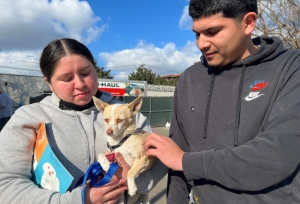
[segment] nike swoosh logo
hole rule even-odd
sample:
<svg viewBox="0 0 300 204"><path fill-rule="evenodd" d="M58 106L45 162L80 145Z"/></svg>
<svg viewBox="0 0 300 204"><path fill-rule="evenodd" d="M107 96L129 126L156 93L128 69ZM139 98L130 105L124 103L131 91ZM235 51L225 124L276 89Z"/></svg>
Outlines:
<svg viewBox="0 0 300 204"><path fill-rule="evenodd" d="M253 95L251 92L246 98L245 96L245 100L247 101L250 101L259 97L265 94L259 94L259 91L258 93Z"/></svg>

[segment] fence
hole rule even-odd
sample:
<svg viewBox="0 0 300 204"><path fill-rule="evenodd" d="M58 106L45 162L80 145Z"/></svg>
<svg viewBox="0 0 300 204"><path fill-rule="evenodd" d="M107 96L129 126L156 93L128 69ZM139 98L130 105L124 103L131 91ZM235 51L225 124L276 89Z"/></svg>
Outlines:
<svg viewBox="0 0 300 204"><path fill-rule="evenodd" d="M171 122L172 111L173 105L173 97L144 97L142 106L140 110L141 113L147 117L152 127L165 126L167 122ZM135 99L137 97L124 97L123 100L124 102L129 103Z"/></svg>
<svg viewBox="0 0 300 204"><path fill-rule="evenodd" d="M144 97L142 106L140 110L141 113L147 117L152 127L166 126L167 122L171 123L171 119L173 104L173 97ZM35 103L40 101L47 96L51 94L51 92L44 92L38 96L30 97L30 100L29 98L30 104ZM118 100L122 100L123 102L128 103L132 102L136 97L131 96L128 96L124 97L118 98Z"/></svg>
<svg viewBox="0 0 300 204"><path fill-rule="evenodd" d="M50 91L43 91L40 95L34 96L33 97L29 97L29 104L35 103L39 102L47 96L51 95L52 92Z"/></svg>

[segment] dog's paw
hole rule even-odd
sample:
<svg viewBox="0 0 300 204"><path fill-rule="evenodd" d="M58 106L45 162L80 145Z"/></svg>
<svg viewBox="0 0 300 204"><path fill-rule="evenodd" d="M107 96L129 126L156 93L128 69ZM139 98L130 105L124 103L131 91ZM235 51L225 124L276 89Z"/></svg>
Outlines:
<svg viewBox="0 0 300 204"><path fill-rule="evenodd" d="M99 154L98 157L98 161L103 169L105 170L103 171L108 171L109 167L110 167L110 163L111 163L106 157L104 154Z"/></svg>
<svg viewBox="0 0 300 204"><path fill-rule="evenodd" d="M128 181L128 193L130 196L134 196L135 195L137 191L137 187L136 186L133 178L128 178L127 183Z"/></svg>

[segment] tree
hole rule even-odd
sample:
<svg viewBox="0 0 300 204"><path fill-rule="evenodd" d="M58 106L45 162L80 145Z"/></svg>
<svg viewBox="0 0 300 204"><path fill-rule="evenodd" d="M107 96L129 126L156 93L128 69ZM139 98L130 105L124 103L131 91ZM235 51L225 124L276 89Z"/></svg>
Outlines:
<svg viewBox="0 0 300 204"><path fill-rule="evenodd" d="M263 35L276 36L281 38L286 46L292 49L300 49L300 0L258 0L258 18L256 32L255 30L254 35Z"/></svg>
<svg viewBox="0 0 300 204"><path fill-rule="evenodd" d="M176 86L176 84L178 80L178 78L167 79L165 78L161 78L160 75L157 75L157 76L154 82L155 85L161 85L172 86Z"/></svg>
<svg viewBox="0 0 300 204"><path fill-rule="evenodd" d="M152 73L152 70L150 69L145 68L145 65L143 64L141 65L137 68L136 72L132 72L128 77L129 80L134 80L145 81L149 84L154 84L154 82L156 78L157 77L155 73Z"/></svg>
<svg viewBox="0 0 300 204"><path fill-rule="evenodd" d="M113 76L110 74L111 70L109 70L105 71L104 68L105 67L102 67L98 66L96 59L95 61L95 67L97 74L98 78L111 79L113 79Z"/></svg>
<svg viewBox="0 0 300 204"><path fill-rule="evenodd" d="M111 70L109 70L105 71L103 67L97 67L96 69L98 78L109 79L113 79L113 76L110 74Z"/></svg>
<svg viewBox="0 0 300 204"><path fill-rule="evenodd" d="M132 72L128 77L129 80L133 80L146 81L148 85L149 84L156 85L160 85L175 86L178 80L179 79L171 79L161 78L159 74L158 76L155 72L154 74L151 69L147 69L144 64L142 65L140 65L136 71L137 72Z"/></svg>

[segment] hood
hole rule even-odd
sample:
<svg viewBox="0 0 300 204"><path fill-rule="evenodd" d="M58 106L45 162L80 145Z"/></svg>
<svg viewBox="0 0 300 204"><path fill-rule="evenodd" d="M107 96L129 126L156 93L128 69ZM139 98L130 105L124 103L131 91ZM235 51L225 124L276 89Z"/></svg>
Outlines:
<svg viewBox="0 0 300 204"><path fill-rule="evenodd" d="M215 79L215 75L221 74L225 70L229 70L232 68L240 68L242 69L240 77L239 87L238 94L235 123L234 138L234 145L237 146L238 144L238 134L240 121L241 103L242 93L244 80L247 66L258 64L274 59L287 50L287 49L283 47L283 43L279 38L275 37L267 37L263 36L252 39L253 43L260 47L256 51L244 59L237 62L232 63L218 69L212 69L207 63L206 59L201 55L201 60L203 64L208 70L208 74L211 75L211 79L206 108L204 128L203 137L207 139L207 132L208 122L210 107L211 99L214 86Z"/></svg>
<svg viewBox="0 0 300 204"><path fill-rule="evenodd" d="M257 64L262 62L269 61L275 58L279 55L288 50L286 49L288 48L284 48L283 42L277 37L273 37L262 36L252 39L252 40L255 45L259 46L259 49L244 59L237 62L232 63L224 67L241 67L244 65L248 66L252 64ZM208 68L209 67L206 60L202 55L200 59L201 59L203 65Z"/></svg>

